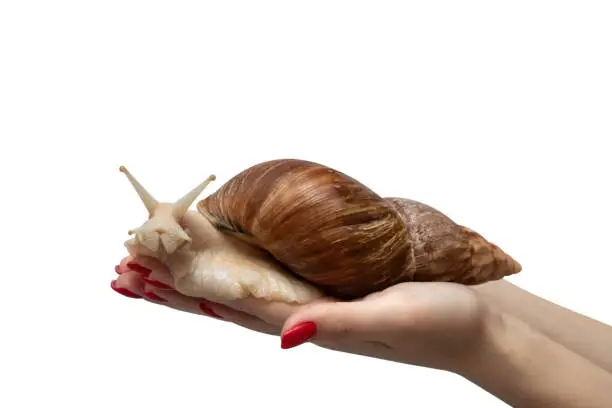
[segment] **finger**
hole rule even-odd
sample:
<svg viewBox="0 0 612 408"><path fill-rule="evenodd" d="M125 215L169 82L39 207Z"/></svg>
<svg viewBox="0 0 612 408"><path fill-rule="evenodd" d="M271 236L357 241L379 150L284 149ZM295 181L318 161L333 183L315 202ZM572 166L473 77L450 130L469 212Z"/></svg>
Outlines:
<svg viewBox="0 0 612 408"><path fill-rule="evenodd" d="M115 270L119 275L129 271L129 269L127 265L133 258L133 257L129 255L123 258L122 258L118 265L116 265Z"/></svg>
<svg viewBox="0 0 612 408"><path fill-rule="evenodd" d="M129 271L120 274L115 280L111 281L111 288L121 295L131 298L142 298L143 296L145 282L142 280L140 275L135 272Z"/></svg>
<svg viewBox="0 0 612 408"><path fill-rule="evenodd" d="M132 270L127 265L135 261L134 257L128 256L122 260L117 269L120 269L119 277L111 282L111 287L117 292L126 297L138 299L143 298L151 303L168 307L179 311L206 316L230 322L247 329L269 335L280 335L281 324L271 325L256 317L244 312L233 309L227 306L183 295L173 289L161 288L157 285L153 285L146 280L154 279L162 281L167 279L163 275L169 275L166 268L156 268L155 263L148 263L145 259L143 263L150 267L154 268L147 278L146 274Z"/></svg>
<svg viewBox="0 0 612 408"><path fill-rule="evenodd" d="M233 321L231 322L246 329L273 336L278 336L280 333L280 327L276 326L270 325L261 320L257 319L254 319L246 321Z"/></svg>
<svg viewBox="0 0 612 408"><path fill-rule="evenodd" d="M280 332L280 327L289 315L295 311L295 306L277 302L269 302L259 299L244 299L246 300L228 301L223 304L216 303L216 307L220 307L235 318L232 319L243 322L247 315L250 315L264 321L269 324L277 326L277 332ZM143 281L147 284L144 295L150 300L164 302L158 297L163 297L163 293L168 293L167 290L174 289L174 281L169 269L163 264L155 259L147 257L133 257L125 263L126 267L130 270L138 271L142 276ZM177 300L177 305L180 304L180 308L187 304L192 305L196 303L204 304L197 299L185 296L173 290L167 294ZM193 309L193 307L185 306L189 309ZM235 311L241 312L236 315Z"/></svg>
<svg viewBox="0 0 612 408"><path fill-rule="evenodd" d="M252 325L252 321L258 319L243 312L239 311L233 310L227 306L192 297L186 296L173 289L165 289L152 285L145 280L146 278L136 272L130 271L123 274L117 278L114 285L117 289L130 292L152 302L157 303L178 310L195 314L204 315L220 319L233 321L242 325ZM280 332L280 327L276 330Z"/></svg>
<svg viewBox="0 0 612 408"><path fill-rule="evenodd" d="M121 268L130 271L135 271L142 275L144 281L153 286L160 289L174 289L174 282L168 268L162 263L155 259L147 257L129 257Z"/></svg>
<svg viewBox="0 0 612 408"><path fill-rule="evenodd" d="M174 288L174 281L168 268L156 258L138 255L134 256L130 255L121 260L119 271L135 271L143 276L142 280L146 283L146 288L140 288L139 293L149 300L155 302L184 311L199 313L199 306L200 302L187 297L177 292L167 292L166 290ZM296 311L299 305L267 301L263 299L248 298L243 300L227 301L216 305L215 309L221 309L227 317L237 324L269 333L279 334L283 323L290 315ZM183 219L184 226L190 230L190 234L196 242L200 236L206 233L207 222L200 213L190 211ZM193 306L196 301L198 308Z"/></svg>
<svg viewBox="0 0 612 408"><path fill-rule="evenodd" d="M117 266L116 270L118 274L122 274L128 272L136 272L142 275L148 275L151 271L153 263L152 259L144 257L134 258L136 257L130 255L123 258ZM140 264L137 262L135 262L135 259L140 259ZM150 265L147 267L145 267L146 264Z"/></svg>
<svg viewBox="0 0 612 408"><path fill-rule="evenodd" d="M146 281L142 274L132 271L128 271L120 275L111 285L119 293L131 298L141 297L154 303L160 304L178 310L195 314L204 315L216 318L223 319L221 315L215 311L216 307L213 308L211 303L204 300L185 296L172 289L162 289L152 285Z"/></svg>
<svg viewBox="0 0 612 408"><path fill-rule="evenodd" d="M140 272L136 272L132 270L128 270L125 272L121 273L117 279L111 282L111 287L119 293L132 298L144 298L147 300L155 302L166 302L165 298L159 296L156 292L157 287L150 284L146 281L147 277Z"/></svg>
<svg viewBox="0 0 612 408"><path fill-rule="evenodd" d="M298 306L297 305L280 302L274 302L263 299L253 298L250 297L245 299L228 301L223 301L223 305L229 308L254 316L268 324L273 325L278 327L279 331L282 326L284 321L293 313L297 310Z"/></svg>
<svg viewBox="0 0 612 408"><path fill-rule="evenodd" d="M160 290L156 290L160 297L164 297L163 305L175 309L191 313L212 317L221 320L227 321L247 329L267 334L276 335L280 335L280 326L276 326L270 325L256 317L220 304L190 297L183 295L176 291Z"/></svg>
<svg viewBox="0 0 612 408"><path fill-rule="evenodd" d="M255 316L269 324L277 326L281 328L288 318L302 308L323 303L331 302L332 300L328 298L320 298L313 301L308 304L289 303L277 301L271 301L259 298L249 297L245 299L222 302L229 307Z"/></svg>
<svg viewBox="0 0 612 408"><path fill-rule="evenodd" d="M119 266L121 273L133 272L139 275L147 287L143 288L142 284L136 285L125 280L123 285L132 286L132 290L138 289L140 294L149 294L149 300L164 302L157 297L163 297L164 293L176 300L176 305L179 309L192 312L197 309L193 305L203 303L197 299L185 296L175 291L167 293L168 289L174 289L174 282L169 269L162 263L155 258L126 256L121 262ZM279 332L283 321L295 310L286 304L274 304L256 299L247 299L243 301L227 301L224 305L216 304L217 307L221 307L238 320L244 321L247 315L255 316L279 327L275 330ZM231 308L242 313L234 314Z"/></svg>
<svg viewBox="0 0 612 408"><path fill-rule="evenodd" d="M151 271L147 276L143 276L143 280L148 284L158 289L175 289L174 280L169 270L164 266L154 266L150 265ZM138 259L134 262L139 264Z"/></svg>
<svg viewBox="0 0 612 408"><path fill-rule="evenodd" d="M177 310L189 313L206 316L221 320L227 321L248 329L266 334L280 334L280 326L276 326L270 325L254 316L233 309L224 305L192 297L186 296L173 289L161 289L146 282L143 277L143 296L146 300Z"/></svg>
<svg viewBox="0 0 612 408"><path fill-rule="evenodd" d="M156 259L151 257L141 256L137 256L131 258L126 264L126 268L134 271L139 272L147 276L151 274L154 270L162 274L170 274L167 267L160 261Z"/></svg>
<svg viewBox="0 0 612 408"><path fill-rule="evenodd" d="M389 308L384 296L378 296L371 299L348 302L329 302L314 304L299 310L295 314L291 315L283 325L281 347L290 348L309 341L319 341L323 343L353 341L377 341L386 336L386 332L392 327L393 317L393 309Z"/></svg>

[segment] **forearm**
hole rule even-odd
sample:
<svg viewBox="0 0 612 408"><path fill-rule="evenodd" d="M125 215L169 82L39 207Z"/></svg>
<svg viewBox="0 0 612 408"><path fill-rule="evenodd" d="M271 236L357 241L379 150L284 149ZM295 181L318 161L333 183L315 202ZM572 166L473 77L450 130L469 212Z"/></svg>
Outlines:
<svg viewBox="0 0 612 408"><path fill-rule="evenodd" d="M612 408L612 375L583 357L549 339L523 322L511 316L502 314L494 314L487 324L486 334L480 348L465 360L460 368L456 371L467 379L516 408L548 407L563 408Z"/></svg>
<svg viewBox="0 0 612 408"><path fill-rule="evenodd" d="M478 286L474 288L488 304L507 314L514 316L549 337L556 342L579 354L612 373L612 327L567 309L536 296L506 281L502 280Z"/></svg>

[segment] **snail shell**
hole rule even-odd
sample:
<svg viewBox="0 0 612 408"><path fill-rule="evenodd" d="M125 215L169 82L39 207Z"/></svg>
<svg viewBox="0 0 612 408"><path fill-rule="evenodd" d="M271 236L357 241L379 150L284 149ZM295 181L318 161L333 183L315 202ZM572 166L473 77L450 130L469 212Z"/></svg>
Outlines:
<svg viewBox="0 0 612 408"><path fill-rule="evenodd" d="M359 298L401 282L420 281L443 281L471 285L499 279L520 272L521 265L495 245L489 242L476 232L455 223L448 217L428 205L404 198L383 198L358 181L334 169L308 161L292 159L266 161L249 168L236 175L212 194L197 203L197 210L219 230L229 232L266 251L288 271L331 296L341 299Z"/></svg>

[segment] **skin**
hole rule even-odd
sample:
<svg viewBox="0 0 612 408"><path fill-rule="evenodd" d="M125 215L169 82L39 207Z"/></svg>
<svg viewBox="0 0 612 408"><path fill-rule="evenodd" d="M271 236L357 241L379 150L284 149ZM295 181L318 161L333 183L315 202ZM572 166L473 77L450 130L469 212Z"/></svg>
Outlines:
<svg viewBox="0 0 612 408"><path fill-rule="evenodd" d="M196 314L212 316L251 330L278 336L301 322L315 322L317 329L316 334L309 342L333 350L448 371L458 374L514 407L602 408L612 406L612 328L546 301L504 281L500 281L472 287L447 283L410 283L397 285L354 302L340 302L327 298L302 306L248 299L221 304L182 295L174 289L172 277L168 269L154 259L145 257L125 257L116 269L119 275L112 287L125 295L141 297L154 304Z"/></svg>
<svg viewBox="0 0 612 408"><path fill-rule="evenodd" d="M554 340L561 345L581 355L597 365L612 373L612 328L605 324L543 299L518 287L507 281L501 280L474 287L474 289L482 300L506 314L511 315L539 331Z"/></svg>

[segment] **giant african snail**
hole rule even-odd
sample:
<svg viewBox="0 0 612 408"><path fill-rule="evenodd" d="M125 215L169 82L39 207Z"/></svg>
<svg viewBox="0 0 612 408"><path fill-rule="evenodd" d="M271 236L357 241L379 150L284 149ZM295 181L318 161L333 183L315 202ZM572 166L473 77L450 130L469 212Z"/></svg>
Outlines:
<svg viewBox="0 0 612 408"><path fill-rule="evenodd" d="M401 282L420 281L444 281L470 285L499 279L521 271L520 264L474 231L459 225L432 207L405 198L383 198L356 180L338 171L316 163L292 159L266 161L242 171L197 205L197 213L187 210L214 177L210 177L176 203L158 203L125 168L121 168L137 191L149 212L149 220L131 233L136 236L125 244L132 255L141 254L158 258L170 268L178 291L188 296L228 300L250 296L271 300L306 303L323 294L342 299L358 298ZM197 232L185 229L185 217L196 217Z"/></svg>

